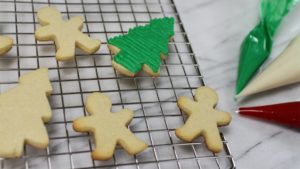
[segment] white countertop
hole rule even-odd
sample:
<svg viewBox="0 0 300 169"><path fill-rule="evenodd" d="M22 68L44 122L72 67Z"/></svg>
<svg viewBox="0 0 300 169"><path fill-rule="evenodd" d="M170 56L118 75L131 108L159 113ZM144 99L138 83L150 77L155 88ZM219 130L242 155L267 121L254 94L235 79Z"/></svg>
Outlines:
<svg viewBox="0 0 300 169"><path fill-rule="evenodd" d="M207 85L217 90L220 98L218 108L231 112L233 116L233 120L230 126L222 129L229 142L237 167L243 169L278 169L283 168L292 169L296 169L300 168L300 135L299 130L266 122L251 119L239 116L235 112L238 106L252 106L300 100L300 84L293 85L255 96L243 101L239 103L235 102L233 98L238 65L240 44L248 32L256 25L259 15L259 0L191 0L187 1L181 0L175 0L176 4L195 53L203 75ZM300 31L300 4L284 19L276 35L271 58L268 63L280 53L284 49L291 39L297 35Z"/></svg>

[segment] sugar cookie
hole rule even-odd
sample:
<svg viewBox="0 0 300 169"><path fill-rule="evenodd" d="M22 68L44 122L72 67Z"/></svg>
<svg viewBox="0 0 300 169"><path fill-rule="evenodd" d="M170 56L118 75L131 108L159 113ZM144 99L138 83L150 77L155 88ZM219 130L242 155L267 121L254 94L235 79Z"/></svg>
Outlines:
<svg viewBox="0 0 300 169"><path fill-rule="evenodd" d="M115 148L117 144L121 145L129 154L133 155L138 153L142 151L147 148L147 144L142 141L136 137L129 131L127 127L133 117L133 112L128 109L124 109L119 112L115 113L110 112L112 106L112 102L108 97L103 94L99 93L93 93L87 97L86 109L90 116L80 118L74 121L73 126L74 130L80 132L91 132L94 134L95 142L96 146L92 153L93 159L98 160L107 160L112 158Z"/></svg>
<svg viewBox="0 0 300 169"><path fill-rule="evenodd" d="M7 53L12 47L13 43L13 40L11 38L3 36L0 36L0 55Z"/></svg>
<svg viewBox="0 0 300 169"><path fill-rule="evenodd" d="M48 69L38 69L38 70L31 72L20 77L19 81L19 85L5 92L0 95L0 133L1 137L0 142L0 157L10 158L22 156L24 144L28 144L38 148L46 148L49 142L47 131L42 122L47 122L50 120L52 113L47 97L51 94L52 88L48 76Z"/></svg>
<svg viewBox="0 0 300 169"><path fill-rule="evenodd" d="M231 121L231 117L229 113L224 112L214 109L218 101L218 97L216 92L210 88L206 87L199 87L196 91L195 98L195 102L185 97L179 98L178 103L179 108L189 116L189 117L185 124L181 127L176 130L176 135L181 139L187 142L192 142L197 136L203 135L206 143L209 150L216 153L220 152L224 148L219 133L218 126L228 125Z"/></svg>
<svg viewBox="0 0 300 169"><path fill-rule="evenodd" d="M114 68L122 74L133 77L142 69L147 73L152 76L159 76L159 72L160 68L161 60L166 58L168 54L168 43L170 39L174 36L174 18L165 17L165 18L151 20L150 23L144 26L138 26L134 28L129 30L128 34L115 37L108 40L108 46L112 53L115 54L112 64Z"/></svg>
<svg viewBox="0 0 300 169"><path fill-rule="evenodd" d="M75 53L75 47L77 47L89 54L96 52L100 47L100 41L91 39L91 38L84 34L80 31L83 27L83 22L82 18L78 17L73 17L67 21L62 20L62 16L58 10L52 7L44 7L38 11L37 15L39 22L42 27L38 28L35 33L36 39L40 41L54 41L57 49L56 56L57 60L62 61L70 60L74 59Z"/></svg>

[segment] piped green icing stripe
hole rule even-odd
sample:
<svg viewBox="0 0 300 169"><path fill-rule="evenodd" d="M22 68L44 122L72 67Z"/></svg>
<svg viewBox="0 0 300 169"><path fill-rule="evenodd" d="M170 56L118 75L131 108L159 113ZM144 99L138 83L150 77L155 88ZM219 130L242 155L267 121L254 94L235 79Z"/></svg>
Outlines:
<svg viewBox="0 0 300 169"><path fill-rule="evenodd" d="M114 37L108 40L108 44L118 47L121 51L114 56L114 61L121 65L133 73L136 73L141 70L143 64L147 65L151 68L154 73L157 73L159 70L161 62L160 55L162 54L167 56L168 52L168 46L169 40L174 34L174 18L168 17L163 18L150 20L150 23L144 26L138 26L129 30L127 34Z"/></svg>

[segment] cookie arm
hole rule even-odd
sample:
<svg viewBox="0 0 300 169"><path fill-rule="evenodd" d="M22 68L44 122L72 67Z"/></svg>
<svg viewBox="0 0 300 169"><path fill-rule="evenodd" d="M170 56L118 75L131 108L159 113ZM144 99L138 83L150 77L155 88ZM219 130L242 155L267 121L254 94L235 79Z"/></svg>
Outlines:
<svg viewBox="0 0 300 169"><path fill-rule="evenodd" d="M216 110L215 113L215 119L218 125L221 126L228 125L230 123L231 119L231 115L229 113L221 111Z"/></svg>
<svg viewBox="0 0 300 169"><path fill-rule="evenodd" d="M123 110L117 113L115 113L113 114L117 116L116 118L120 119L122 122L122 124L124 124L128 125L131 121L133 117L133 112L131 110L127 109L123 109Z"/></svg>
<svg viewBox="0 0 300 169"><path fill-rule="evenodd" d="M9 50L10 50L13 44L13 40L12 39L8 37L0 36L0 55L5 53Z"/></svg>
<svg viewBox="0 0 300 169"><path fill-rule="evenodd" d="M83 25L83 21L81 17L74 17L70 19L69 23L73 25L78 28L78 32L73 36L77 36L75 38L76 42L76 46L83 50L84 51L89 54L96 52L100 47L100 43L102 43L98 40L91 39L90 37L86 35L79 31L82 29Z"/></svg>
<svg viewBox="0 0 300 169"><path fill-rule="evenodd" d="M44 26L37 29L35 33L35 38L40 41L44 41L51 40L53 37L54 33L52 28L49 24L48 26Z"/></svg>
<svg viewBox="0 0 300 169"><path fill-rule="evenodd" d="M82 117L78 119L74 120L73 125L74 130L78 132L86 132L91 131L95 128L91 125L93 124L92 121L91 117L90 116L88 117Z"/></svg>
<svg viewBox="0 0 300 169"><path fill-rule="evenodd" d="M92 39L88 36L80 32L78 32L76 36L76 46L83 50L84 51L89 54L96 52L100 47L100 42L101 44L100 40L96 40Z"/></svg>
<svg viewBox="0 0 300 169"><path fill-rule="evenodd" d="M188 98L185 97L181 97L179 98L177 103L180 109L188 115L191 115L192 113L193 107L197 106L196 105L196 103Z"/></svg>

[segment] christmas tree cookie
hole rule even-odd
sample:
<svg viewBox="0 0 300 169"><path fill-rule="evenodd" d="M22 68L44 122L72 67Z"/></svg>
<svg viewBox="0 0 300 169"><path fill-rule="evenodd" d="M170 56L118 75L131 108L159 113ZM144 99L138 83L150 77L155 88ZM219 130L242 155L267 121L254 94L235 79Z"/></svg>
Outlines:
<svg viewBox="0 0 300 169"><path fill-rule="evenodd" d="M99 93L94 93L88 96L86 104L86 109L90 116L80 118L74 121L73 126L74 130L80 132L92 132L94 135L96 147L92 154L93 159L98 160L107 160L112 158L116 145L118 144L124 148L129 154L133 155L139 153L147 148L147 144L142 141L136 137L134 135L127 127L133 117L133 112L128 109L124 109L116 113L111 113L112 102L108 97L103 94Z"/></svg>
<svg viewBox="0 0 300 169"><path fill-rule="evenodd" d="M47 96L51 95L52 89L48 76L48 69L38 69L38 70L31 72L20 77L19 81L19 85L5 92L0 95L0 157L8 158L19 157L22 155L24 144L28 144L38 148L46 148L49 142L47 131L43 123L49 121L51 117L51 108L48 102Z"/></svg>
<svg viewBox="0 0 300 169"><path fill-rule="evenodd" d="M230 124L231 119L230 114L225 112L214 109L218 101L218 97L215 91L210 88L206 87L200 87L196 90L195 97L195 101L189 99L185 97L180 97L178 100L178 105L181 110L189 116L189 117L185 124L181 127L175 130L176 135L181 139L187 142L191 142L200 135L204 136L205 141L209 150L215 153L219 153L223 149L223 145L221 139L218 128L218 126L222 126Z"/></svg>
<svg viewBox="0 0 300 169"><path fill-rule="evenodd" d="M108 40L108 46L112 53L115 54L114 58L112 62L113 67L122 74L133 77L136 74L142 69L147 73L152 76L158 76L160 68L161 60L166 58L168 54L168 43L170 39L174 36L174 18L164 17L166 18L155 19L151 20L150 23L144 26L138 26L134 28L129 30L128 34L115 37Z"/></svg>
<svg viewBox="0 0 300 169"><path fill-rule="evenodd" d="M4 54L9 51L12 47L13 43L13 40L12 39L8 37L0 36L0 55Z"/></svg>
<svg viewBox="0 0 300 169"><path fill-rule="evenodd" d="M299 49L300 43L300 35L298 35L280 55L269 66L246 86L246 88L236 97L241 97L246 96L276 88L291 84L293 83L300 82L300 47Z"/></svg>
<svg viewBox="0 0 300 169"><path fill-rule="evenodd" d="M83 27L83 22L82 18L78 17L73 17L67 21L62 20L62 16L58 10L52 7L44 7L38 11L37 15L39 23L40 23L41 27L36 30L35 35L36 39L40 41L54 41L57 49L56 56L57 60L62 61L70 60L74 59L75 53L75 48L77 47L89 54L96 52L99 48L101 42L98 40L94 40L89 37L81 32L81 30Z"/></svg>

